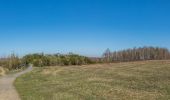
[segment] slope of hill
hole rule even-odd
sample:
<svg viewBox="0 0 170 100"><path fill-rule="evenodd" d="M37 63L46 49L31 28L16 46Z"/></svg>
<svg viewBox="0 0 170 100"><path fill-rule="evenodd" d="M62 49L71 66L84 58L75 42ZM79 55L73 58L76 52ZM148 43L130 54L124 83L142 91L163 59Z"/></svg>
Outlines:
<svg viewBox="0 0 170 100"><path fill-rule="evenodd" d="M15 85L20 95L23 100L81 100L137 100L166 100L170 99L170 61L143 61L141 62L136 62L105 64L99 64L91 65L62 67L58 66L54 67L36 68L30 73L17 78Z"/></svg>

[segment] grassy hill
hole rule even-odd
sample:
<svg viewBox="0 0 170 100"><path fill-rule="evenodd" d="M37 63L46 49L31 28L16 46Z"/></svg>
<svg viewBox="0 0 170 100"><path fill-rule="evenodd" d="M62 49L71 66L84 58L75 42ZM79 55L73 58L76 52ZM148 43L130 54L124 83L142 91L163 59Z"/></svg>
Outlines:
<svg viewBox="0 0 170 100"><path fill-rule="evenodd" d="M20 77L15 81L15 85L22 99L23 100L166 100L170 99L170 61L142 61L140 62L114 63L112 64L99 64L79 66L69 66L65 67L61 66L51 67L40 68L36 68L30 73L24 75Z"/></svg>

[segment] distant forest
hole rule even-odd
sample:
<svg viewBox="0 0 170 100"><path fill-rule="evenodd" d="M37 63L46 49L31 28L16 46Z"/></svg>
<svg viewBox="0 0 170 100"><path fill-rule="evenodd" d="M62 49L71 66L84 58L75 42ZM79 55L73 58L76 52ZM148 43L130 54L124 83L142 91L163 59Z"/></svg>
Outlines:
<svg viewBox="0 0 170 100"><path fill-rule="evenodd" d="M113 51L113 52L108 49L104 52L102 57L89 57L83 56L76 54L71 53L67 54L58 54L60 53L54 54L48 54L40 53L30 54L26 55L21 58L20 58L14 54L10 55L9 57L1 58L0 59L0 66L9 69L7 70L19 69L23 67L27 66L30 64L32 64L37 67L50 66L62 66L77 65L81 65L99 63L105 63L124 62L134 61L153 60L166 60L170 59L170 52L167 48L151 47L141 47L143 48L138 48L128 49L117 51Z"/></svg>
<svg viewBox="0 0 170 100"><path fill-rule="evenodd" d="M104 62L120 62L135 61L150 60L165 60L170 59L170 52L167 48L151 47L144 47L140 48L142 47L138 48L128 49L118 51L114 51L112 52L108 49L104 52L103 57Z"/></svg>

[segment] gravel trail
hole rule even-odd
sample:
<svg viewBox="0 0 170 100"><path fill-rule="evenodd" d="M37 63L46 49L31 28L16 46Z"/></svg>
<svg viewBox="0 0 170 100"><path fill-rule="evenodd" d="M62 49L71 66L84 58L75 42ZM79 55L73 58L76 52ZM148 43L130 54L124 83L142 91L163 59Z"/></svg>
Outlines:
<svg viewBox="0 0 170 100"><path fill-rule="evenodd" d="M31 71L32 70L32 66L29 67L23 71L15 74L7 75L0 77L0 100L21 100L19 97L19 96L14 86L13 85L14 82L17 77L21 75Z"/></svg>

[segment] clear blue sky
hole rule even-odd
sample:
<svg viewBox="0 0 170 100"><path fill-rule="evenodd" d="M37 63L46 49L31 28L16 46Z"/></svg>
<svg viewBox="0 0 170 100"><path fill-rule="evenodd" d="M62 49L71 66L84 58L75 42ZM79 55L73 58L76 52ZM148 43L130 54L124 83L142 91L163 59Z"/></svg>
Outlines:
<svg viewBox="0 0 170 100"><path fill-rule="evenodd" d="M157 46L170 48L170 0L0 0L0 55L6 55L12 52L14 52L20 55L23 55L27 53L40 52L51 53L62 52L60 53L72 52L90 56L100 56L105 49L109 48L112 50L120 50L120 49L143 46Z"/></svg>

